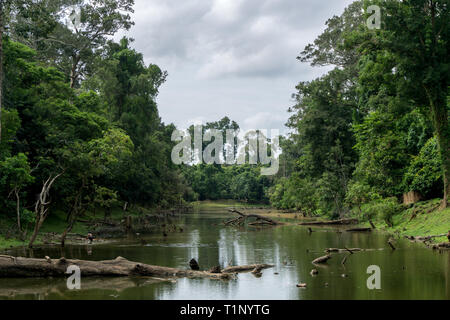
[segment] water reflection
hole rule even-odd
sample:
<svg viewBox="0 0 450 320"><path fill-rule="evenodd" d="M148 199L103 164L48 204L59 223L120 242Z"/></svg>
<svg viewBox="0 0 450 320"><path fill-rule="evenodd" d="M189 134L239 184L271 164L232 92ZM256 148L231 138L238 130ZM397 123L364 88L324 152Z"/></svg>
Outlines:
<svg viewBox="0 0 450 320"><path fill-rule="evenodd" d="M223 227L219 222L228 217L226 213L199 212L174 219L170 222L183 227L184 232L169 233L167 238L158 232L153 235L134 237L113 244L76 246L35 248L32 252L24 248L10 250L8 254L32 257L60 257L96 260L104 260L122 256L130 260L171 267L187 268L189 259L196 258L203 269L218 265L222 267L256 263L270 263L276 266L272 269L264 270L261 279L249 274L240 274L236 280L222 281L203 279L182 279L165 281L150 279L128 278L114 279L108 278L82 279L82 291L67 291L64 279L0 279L0 298L5 299L414 299L450 299L450 256L449 252L437 253L405 241L397 241L397 251L392 251L387 245L387 236L381 233L364 234L337 232L332 229L319 229L310 234L307 228L298 226L285 226L264 229L250 228L239 229ZM310 261L324 254L324 250L329 247L376 249L350 255L346 253L334 254L328 265L314 267ZM379 265L382 273L382 289L371 291L366 288L367 268L371 265ZM319 274L313 277L309 271L317 267ZM306 290L295 286L299 283L308 283ZM341 260L348 255L344 266ZM142 246L142 238L148 244Z"/></svg>

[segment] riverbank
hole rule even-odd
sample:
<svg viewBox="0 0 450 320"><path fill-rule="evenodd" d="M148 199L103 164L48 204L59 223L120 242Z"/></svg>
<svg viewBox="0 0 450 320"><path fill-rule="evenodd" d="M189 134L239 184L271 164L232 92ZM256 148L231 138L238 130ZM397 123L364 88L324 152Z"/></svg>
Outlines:
<svg viewBox="0 0 450 320"><path fill-rule="evenodd" d="M439 210L440 199L435 199L433 200L419 202L395 215L392 217L393 226L389 227L383 220L379 218L373 221L377 228L402 237L409 236L420 237L440 235L449 233L450 227L450 208L443 210ZM432 239L432 242L439 243L448 241L447 237L443 236L444 237L437 237ZM369 226L368 221L365 225Z"/></svg>
<svg viewBox="0 0 450 320"><path fill-rule="evenodd" d="M377 229L396 236L401 237L409 236L420 237L432 236L446 234L450 229L450 208L443 210L439 210L440 198L427 201L419 202L404 209L392 217L393 226L388 226L382 217L374 217L372 221ZM299 222L315 220L320 221L326 221L326 217L320 217L306 218L299 212L287 212L275 209L267 205L255 204L248 204L231 201L203 201L196 203L195 208L202 210L219 210L231 207L242 210L245 214L253 213L274 219L279 219L283 221ZM437 243L449 241L446 236L432 238L432 242ZM360 224L364 227L371 227L370 223L367 221ZM351 216L354 217L361 218L356 216Z"/></svg>
<svg viewBox="0 0 450 320"><path fill-rule="evenodd" d="M163 213L166 213L172 210L163 210L151 209L138 206L134 206L125 212L120 208L114 208L108 216L107 223L103 223L104 217L104 210L96 210L96 212L88 211L82 216L75 223L65 242L67 245L76 244L84 244L87 242L86 237L89 232L93 232L96 237L94 244L102 244L112 242L110 238L118 235L118 232L125 232L125 222L128 215L132 221L137 221L147 216L158 217ZM35 246L44 245L59 245L61 235L67 227L66 214L63 210L54 209L44 223L34 243ZM16 230L16 220L12 219L0 221L0 250L8 249L27 246L29 242L34 224L23 224L27 231L22 241L14 230ZM157 225L145 225L146 228L157 227Z"/></svg>
<svg viewBox="0 0 450 320"><path fill-rule="evenodd" d="M439 199L416 203L392 217L393 226L389 227L381 217L375 217L372 221L377 229L399 237L412 236L425 236L446 234L450 229L450 208L443 210L438 210ZM275 209L265 204L251 204L229 200L220 200L216 201L200 201L192 203L193 209L201 211L222 211L228 208L238 209L247 214L252 213L285 222L295 224L299 222L318 220L316 221L327 220L323 217L304 218L300 212L289 212ZM59 244L58 237L64 230L67 225L64 211L56 210L47 218L34 245L53 244ZM75 225L66 244L76 244L85 243L84 235L91 231L92 222L103 218L103 212L92 213L88 211ZM0 250L23 246L27 246L31 230L30 226L24 242L12 236L8 236L4 233L0 234ZM137 207L125 213L134 219L149 214L155 214L154 210ZM110 220L118 223L124 219L124 212L119 208L111 212ZM438 243L447 241L447 237L435 237L432 242ZM108 240L99 238L95 243L104 243ZM362 222L362 226L370 227L370 222ZM12 225L15 221L11 220L8 224ZM8 227L4 222L3 229Z"/></svg>

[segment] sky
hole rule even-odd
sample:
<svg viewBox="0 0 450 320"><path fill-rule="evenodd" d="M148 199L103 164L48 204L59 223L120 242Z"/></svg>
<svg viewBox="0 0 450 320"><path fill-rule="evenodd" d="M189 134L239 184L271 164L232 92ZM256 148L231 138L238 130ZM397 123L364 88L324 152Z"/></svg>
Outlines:
<svg viewBox="0 0 450 320"><path fill-rule="evenodd" d="M182 130L190 125L216 121L226 116L238 123L243 130L254 129L277 129L285 133L285 124L289 116L287 109L295 103L292 98L296 85L301 81L313 80L330 69L310 66L297 60L298 54L324 30L326 20L334 15L340 15L353 0L136 0L134 17L135 25L127 32L118 34L117 37L127 36L135 39L132 46L144 55L146 64L155 63L170 74L161 88L157 101L161 118L166 124L173 123Z"/></svg>

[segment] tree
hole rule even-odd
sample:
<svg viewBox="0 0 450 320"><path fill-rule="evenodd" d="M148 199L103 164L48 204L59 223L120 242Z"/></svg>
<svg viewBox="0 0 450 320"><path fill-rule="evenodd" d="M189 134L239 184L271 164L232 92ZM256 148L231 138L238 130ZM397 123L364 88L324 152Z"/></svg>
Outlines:
<svg viewBox="0 0 450 320"><path fill-rule="evenodd" d="M0 169L1 175L0 180L0 184L6 184L9 188L16 198L16 210L18 231L20 232L22 230L21 225L21 219L20 196L21 190L29 184L33 182L34 179L31 175L31 170L29 165L27 156L20 152L17 156L9 157L4 160L0 162Z"/></svg>
<svg viewBox="0 0 450 320"><path fill-rule="evenodd" d="M288 180L287 185L296 185L298 180L303 179L308 183L315 180L318 193L313 196L320 199L319 203L322 211L336 215L341 215L345 212L344 203L345 193L354 168L354 164L357 160L357 156L353 148L355 142L351 127L354 112L357 106L356 93L353 85L349 85L348 74L345 70L335 69L324 76L311 82L300 82L297 87L298 92L294 96L298 103L289 110L292 114L286 125L295 131L291 134L292 144L287 151L293 154L293 149L297 156L294 172ZM290 204L297 206L298 201L285 201L284 205ZM308 212L315 211L309 208ZM292 177L295 181L289 181Z"/></svg>
<svg viewBox="0 0 450 320"><path fill-rule="evenodd" d="M37 36L45 36L54 26L51 15L46 8L49 6L46 0L2 0L0 3L0 142L2 138L2 119L3 99L4 73L3 69L4 65L3 41L5 40L5 36L18 35L30 37Z"/></svg>
<svg viewBox="0 0 450 320"><path fill-rule="evenodd" d="M444 188L441 208L447 207L450 194L450 129L447 102L450 72L450 55L449 50L450 26L448 22L450 18L449 5L448 0L409 0L401 1L387 0L379 2L385 9L383 29L382 33L385 37L384 48L396 56L398 63L396 67L398 73L406 79L398 90L413 100L417 105L428 105L436 134L442 165Z"/></svg>
<svg viewBox="0 0 450 320"><path fill-rule="evenodd" d="M117 192L107 188L106 187L96 186L95 189L95 197L93 198L93 202L97 205L104 209L104 218L105 222L108 216L110 216L112 207L118 204L118 199Z"/></svg>
<svg viewBox="0 0 450 320"><path fill-rule="evenodd" d="M5 6L3 2L4 1L0 1L0 142L1 144L2 134L2 111L3 89L3 44L4 24L4 14Z"/></svg>
<svg viewBox="0 0 450 320"><path fill-rule="evenodd" d="M76 220L82 212L86 209L87 205L84 201L85 200L85 193L91 186L94 190L96 185L92 185L92 181L107 172L109 168L121 159L128 158L132 156L133 145L130 138L122 131L118 129L109 129L101 138L79 143L75 143L70 149L63 150L64 166L66 170L77 185L77 190L71 198L72 205L68 217L69 223L62 235L61 240L61 245L64 246L66 236L72 229ZM106 190L107 188L101 189Z"/></svg>
<svg viewBox="0 0 450 320"><path fill-rule="evenodd" d="M107 41L108 37L112 36L118 31L122 29L128 30L134 23L132 22L129 14L133 12L134 0L91 0L87 1L79 0L64 1L60 8L59 15L61 20L68 21L68 25L59 23L48 37L43 39L48 42L55 55L60 54L60 61L67 62L67 68L62 64L62 68L69 73L70 83L71 88L75 87L80 79L88 70L93 61L97 51L103 48ZM70 61L67 61L67 57L70 57Z"/></svg>

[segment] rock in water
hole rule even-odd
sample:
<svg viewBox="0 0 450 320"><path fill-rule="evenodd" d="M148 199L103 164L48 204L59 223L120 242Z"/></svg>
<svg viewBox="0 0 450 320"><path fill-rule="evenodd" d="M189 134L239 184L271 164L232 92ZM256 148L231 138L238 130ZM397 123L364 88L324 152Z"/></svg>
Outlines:
<svg viewBox="0 0 450 320"><path fill-rule="evenodd" d="M318 275L318 273L319 273L317 269L313 269L310 273L312 276Z"/></svg>
<svg viewBox="0 0 450 320"><path fill-rule="evenodd" d="M194 270L200 270L199 264L198 263L195 259L191 259L189 263L191 269Z"/></svg>

